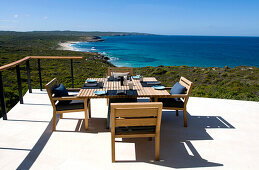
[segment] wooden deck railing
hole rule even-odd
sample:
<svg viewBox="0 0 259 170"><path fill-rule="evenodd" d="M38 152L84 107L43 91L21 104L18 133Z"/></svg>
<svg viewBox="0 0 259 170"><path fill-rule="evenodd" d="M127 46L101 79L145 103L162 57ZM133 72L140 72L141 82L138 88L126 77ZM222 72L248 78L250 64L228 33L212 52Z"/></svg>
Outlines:
<svg viewBox="0 0 259 170"><path fill-rule="evenodd" d="M30 59L37 59L38 61L38 67L40 86L40 90L42 90L42 84L41 69L40 60L43 59L70 59L71 63L70 68L71 66L71 75L72 87L74 87L73 65L73 59L81 59L84 57L76 56L28 56L16 61L5 65L4 66L0 66L0 95L1 109L1 113L0 117L3 117L4 120L7 120L6 110L6 106L4 94L4 89L2 77L2 71L6 70L13 67L16 67L17 81L18 85L19 97L20 103L23 104L22 88L20 72L20 66L18 66L24 62L26 62L27 77L29 93L32 93L31 83L30 70L30 65L29 63Z"/></svg>

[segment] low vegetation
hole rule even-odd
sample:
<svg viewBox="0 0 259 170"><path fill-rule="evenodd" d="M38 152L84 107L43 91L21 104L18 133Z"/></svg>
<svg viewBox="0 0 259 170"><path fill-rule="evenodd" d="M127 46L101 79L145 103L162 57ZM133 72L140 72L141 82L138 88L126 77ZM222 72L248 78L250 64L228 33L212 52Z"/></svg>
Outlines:
<svg viewBox="0 0 259 170"><path fill-rule="evenodd" d="M26 56L83 56L84 60L74 60L74 71L75 87L81 87L84 80L88 77L103 77L107 70L108 67L113 65L106 60L106 57L96 53L78 52L58 50L58 43L68 41L76 41L84 39L91 36L118 35L124 35L137 34L135 33L124 33L76 32L67 31L63 32L37 32L23 33L0 31L0 66L13 62ZM194 87L191 96L218 98L244 100L259 101L259 68L255 67L251 67L241 66L233 68L226 67L222 68L212 67L214 68L206 68L182 66L160 66L156 67L149 67L135 68L135 73L147 76L154 76L166 86L171 86L179 79L181 75L194 82ZM70 60L46 60L42 59L41 61L43 85L55 77L67 87L71 87ZM7 108L9 111L18 101L17 81L15 68L2 71L3 76L4 90ZM39 88L39 80L37 66L37 60L33 59L30 62L32 85L33 88ZM21 64L21 73L23 90L23 94L28 90L26 70L25 64Z"/></svg>
<svg viewBox="0 0 259 170"><path fill-rule="evenodd" d="M179 81L180 77L183 76L192 81L194 85L191 96L200 97L231 99L242 100L259 101L259 68L255 67L240 66L233 68L226 67L222 68L214 67L203 68L199 67L177 66L160 66L158 67L144 67L138 69L141 74L147 76L153 76L160 80L164 85L168 86L172 86L175 82Z"/></svg>

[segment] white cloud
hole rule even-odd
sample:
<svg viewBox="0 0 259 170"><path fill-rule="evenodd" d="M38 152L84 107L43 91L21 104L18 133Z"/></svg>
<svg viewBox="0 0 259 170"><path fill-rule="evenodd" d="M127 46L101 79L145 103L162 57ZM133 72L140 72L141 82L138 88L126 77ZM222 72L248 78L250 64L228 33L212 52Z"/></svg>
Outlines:
<svg viewBox="0 0 259 170"><path fill-rule="evenodd" d="M11 22L11 20L0 20L0 22Z"/></svg>
<svg viewBox="0 0 259 170"><path fill-rule="evenodd" d="M42 18L44 19L42 20L47 20L49 18L46 16Z"/></svg>
<svg viewBox="0 0 259 170"><path fill-rule="evenodd" d="M19 21L15 20L10 20L4 19L0 19L0 22L6 22L13 23L17 23Z"/></svg>
<svg viewBox="0 0 259 170"><path fill-rule="evenodd" d="M18 18L19 16L20 15L16 14L12 16L15 18Z"/></svg>

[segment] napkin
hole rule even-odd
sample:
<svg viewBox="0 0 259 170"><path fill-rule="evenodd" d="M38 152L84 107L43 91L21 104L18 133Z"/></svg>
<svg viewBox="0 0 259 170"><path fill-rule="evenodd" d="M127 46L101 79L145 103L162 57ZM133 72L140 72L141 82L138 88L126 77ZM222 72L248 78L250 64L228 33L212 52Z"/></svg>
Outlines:
<svg viewBox="0 0 259 170"><path fill-rule="evenodd" d="M147 82L147 85L160 85L162 83L158 81L150 81L152 82Z"/></svg>
<svg viewBox="0 0 259 170"><path fill-rule="evenodd" d="M117 93L115 94L120 95L126 95L126 91L124 90L117 90Z"/></svg>
<svg viewBox="0 0 259 170"><path fill-rule="evenodd" d="M84 87L96 87L97 85L97 83L86 83L85 82Z"/></svg>

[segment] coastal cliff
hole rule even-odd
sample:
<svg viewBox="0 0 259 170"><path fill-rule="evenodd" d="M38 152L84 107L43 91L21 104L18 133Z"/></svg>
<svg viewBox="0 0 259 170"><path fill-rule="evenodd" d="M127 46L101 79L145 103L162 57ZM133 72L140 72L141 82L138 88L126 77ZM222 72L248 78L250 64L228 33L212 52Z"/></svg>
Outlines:
<svg viewBox="0 0 259 170"><path fill-rule="evenodd" d="M88 37L90 36L86 36L84 37L80 37L81 41L86 42L98 42L105 41L99 36L94 36Z"/></svg>
<svg viewBox="0 0 259 170"><path fill-rule="evenodd" d="M134 68L135 74L140 74L144 76L154 76L166 86L171 86L179 80L180 76L183 76L194 82L194 87L191 96L244 100L259 101L259 68L257 67L240 66L232 68L227 67L223 68L213 67L209 67L205 68L201 67L175 66L161 66L157 67L150 67ZM76 61L74 67L75 87L81 87L86 78L91 77L102 77L107 72L107 68L114 65L109 62L109 58L101 54L89 52L83 52L59 49L59 42L75 42L82 41L82 37L88 40L100 41L100 36L104 36L104 33L97 35L76 35L72 36L55 34L39 33L0 32L0 60L1 66L12 62L27 56L82 56L83 60ZM70 61L65 60L61 61L52 59L54 60L41 60L43 85L55 77L67 87L71 86L70 78L68 78L70 74L70 70L66 68L70 65ZM19 99L19 96L17 88L16 76L13 69L9 69L2 72L4 79L4 90L8 110L16 104ZM35 60L31 60L31 66L32 88L39 88L37 61ZM21 70L23 91L23 95L27 90L26 67L22 65Z"/></svg>

